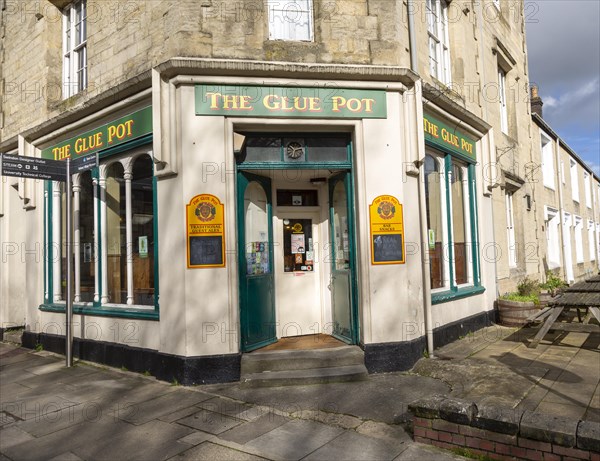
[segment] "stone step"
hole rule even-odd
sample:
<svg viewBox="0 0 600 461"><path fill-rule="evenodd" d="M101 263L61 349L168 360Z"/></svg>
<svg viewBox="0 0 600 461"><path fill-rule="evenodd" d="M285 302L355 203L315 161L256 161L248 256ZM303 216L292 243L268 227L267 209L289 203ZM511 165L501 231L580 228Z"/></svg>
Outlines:
<svg viewBox="0 0 600 461"><path fill-rule="evenodd" d="M318 368L295 370L273 371L267 371L242 375L241 385L245 387L269 387L328 383L341 382L357 381L366 379L368 375L367 368L363 365L340 366L327 368Z"/></svg>
<svg viewBox="0 0 600 461"><path fill-rule="evenodd" d="M22 335L24 330L22 329L16 329L12 330L6 330L4 331L2 341L17 344L22 344Z"/></svg>
<svg viewBox="0 0 600 461"><path fill-rule="evenodd" d="M248 354L242 355L241 366L241 370L242 380L245 375L266 372L301 370L336 367L359 365L364 365L364 352L357 346L342 346L337 348L306 350L289 350L262 352L258 351Z"/></svg>

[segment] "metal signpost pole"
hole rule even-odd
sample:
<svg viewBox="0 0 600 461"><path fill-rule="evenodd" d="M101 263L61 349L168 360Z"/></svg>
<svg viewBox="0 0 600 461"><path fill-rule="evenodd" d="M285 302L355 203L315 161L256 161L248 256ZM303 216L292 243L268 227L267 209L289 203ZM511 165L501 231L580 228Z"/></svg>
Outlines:
<svg viewBox="0 0 600 461"><path fill-rule="evenodd" d="M66 302L66 367L71 367L73 363L72 349L73 341L72 322L73 318L72 305L72 222L72 199L70 165L70 159L66 158L66 163L66 246L67 262L66 287L67 291Z"/></svg>

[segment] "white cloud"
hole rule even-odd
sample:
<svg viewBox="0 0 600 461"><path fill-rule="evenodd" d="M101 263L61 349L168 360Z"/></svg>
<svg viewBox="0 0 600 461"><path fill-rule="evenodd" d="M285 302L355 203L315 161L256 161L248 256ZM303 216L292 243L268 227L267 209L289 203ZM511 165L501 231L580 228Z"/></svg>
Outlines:
<svg viewBox="0 0 600 461"><path fill-rule="evenodd" d="M551 96L543 96L542 98L544 106L552 108L552 107L556 107L559 103L559 101L555 98Z"/></svg>
<svg viewBox="0 0 600 461"><path fill-rule="evenodd" d="M542 98L544 105L549 108L559 108L566 105L576 105L578 102L586 100L591 96L598 92L600 85L600 79L596 77L572 91L568 91L562 94L557 98L550 96L546 96Z"/></svg>

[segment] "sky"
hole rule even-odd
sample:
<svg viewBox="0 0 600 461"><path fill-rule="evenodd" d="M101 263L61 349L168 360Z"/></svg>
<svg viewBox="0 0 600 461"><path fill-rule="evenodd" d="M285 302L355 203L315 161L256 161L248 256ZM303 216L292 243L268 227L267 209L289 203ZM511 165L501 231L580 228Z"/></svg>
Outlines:
<svg viewBox="0 0 600 461"><path fill-rule="evenodd" d="M600 176L600 0L525 0L526 35L528 51L530 82L538 85L543 102L543 118L564 141Z"/></svg>

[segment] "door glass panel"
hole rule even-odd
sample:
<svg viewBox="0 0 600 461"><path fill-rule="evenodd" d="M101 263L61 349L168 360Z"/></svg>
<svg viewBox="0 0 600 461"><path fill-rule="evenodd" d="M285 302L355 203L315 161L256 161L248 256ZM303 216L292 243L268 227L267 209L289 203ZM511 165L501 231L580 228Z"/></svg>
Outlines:
<svg viewBox="0 0 600 461"><path fill-rule="evenodd" d="M343 181L338 181L334 189L332 198L333 216L333 227L334 235L333 242L334 246L333 251L334 269L339 270L348 270L350 254L349 241L348 216L346 191L345 186Z"/></svg>
<svg viewBox="0 0 600 461"><path fill-rule="evenodd" d="M284 272L291 272L299 271L304 272L309 272L313 271L314 259L314 254L312 230L312 219L283 219L283 225L284 247Z"/></svg>
<svg viewBox="0 0 600 461"><path fill-rule="evenodd" d="M265 192L262 187L258 182L251 182L247 187L244 195L245 223L246 258L247 268L247 275L269 274L271 270L269 258L268 229L269 224L268 219L267 198Z"/></svg>

